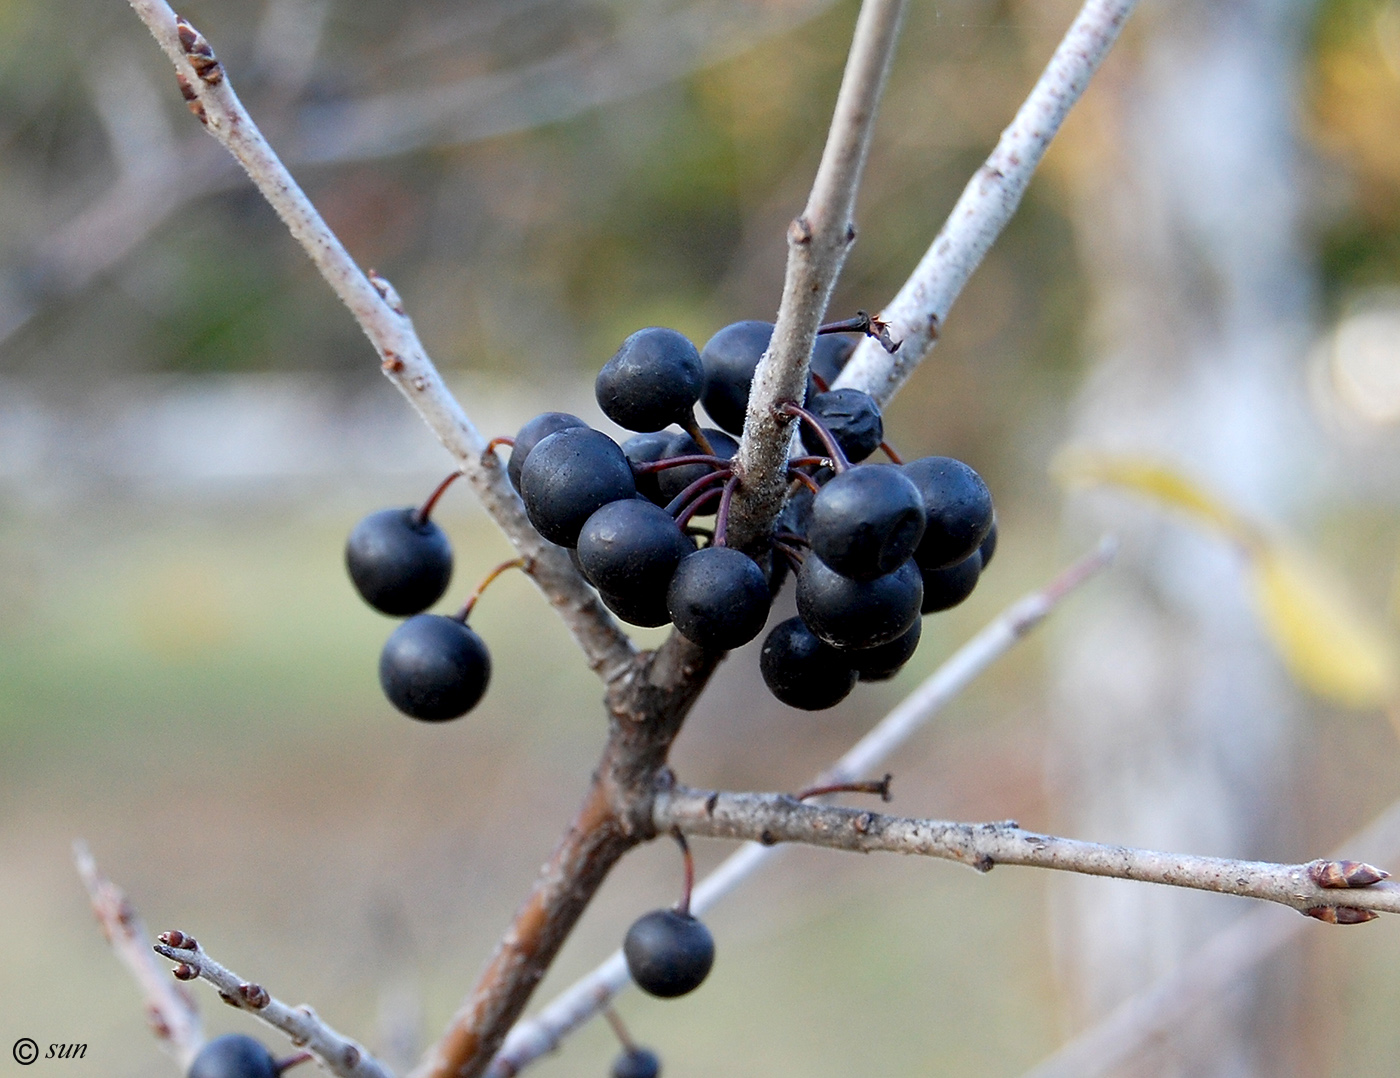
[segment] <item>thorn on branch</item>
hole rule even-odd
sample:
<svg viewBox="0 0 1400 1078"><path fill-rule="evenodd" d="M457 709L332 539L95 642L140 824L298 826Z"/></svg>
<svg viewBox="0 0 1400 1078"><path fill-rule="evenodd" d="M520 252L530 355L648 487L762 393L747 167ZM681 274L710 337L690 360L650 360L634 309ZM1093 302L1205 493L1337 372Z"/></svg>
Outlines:
<svg viewBox="0 0 1400 1078"><path fill-rule="evenodd" d="M810 787L798 794L795 799L799 801L804 801L814 797L840 793L855 793L878 794L885 803L892 800L892 774L886 773L882 780L875 780L835 783Z"/></svg>
<svg viewBox="0 0 1400 1078"><path fill-rule="evenodd" d="M1365 923L1378 918L1379 914L1369 910L1351 907L1318 906L1309 908L1302 911L1305 915L1329 924L1346 925Z"/></svg>
<svg viewBox="0 0 1400 1078"><path fill-rule="evenodd" d="M177 30L180 42L196 73L203 82L211 86L217 85L224 80L224 71L207 40L182 16L177 19Z"/></svg>
<svg viewBox="0 0 1400 1078"><path fill-rule="evenodd" d="M1309 877L1320 887L1330 889L1343 889L1367 887L1389 878L1390 873L1366 863L1348 860L1338 861L1315 861L1309 867Z"/></svg>

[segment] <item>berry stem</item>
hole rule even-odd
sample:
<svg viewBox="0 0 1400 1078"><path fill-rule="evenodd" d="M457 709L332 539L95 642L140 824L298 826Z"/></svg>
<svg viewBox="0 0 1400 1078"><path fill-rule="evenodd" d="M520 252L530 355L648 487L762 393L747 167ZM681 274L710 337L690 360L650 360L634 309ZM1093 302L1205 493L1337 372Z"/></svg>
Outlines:
<svg viewBox="0 0 1400 1078"><path fill-rule="evenodd" d="M528 563L526 558L516 558L501 563L491 570L475 588L456 617L459 622L466 623L478 600L486 589L493 581L504 573L512 569L518 568L528 572Z"/></svg>
<svg viewBox="0 0 1400 1078"><path fill-rule="evenodd" d="M828 457L811 455L801 457L791 458L788 463L790 468L813 467L811 466L833 468L834 462Z"/></svg>
<svg viewBox="0 0 1400 1078"><path fill-rule="evenodd" d="M790 468L788 473L791 478L805 486L814 494L819 493L820 488L813 478L805 473L794 468Z"/></svg>
<svg viewBox="0 0 1400 1078"><path fill-rule="evenodd" d="M694 499L680 514L676 519L677 525L683 529L696 514L722 495L722 491L718 489L711 489L704 492Z"/></svg>
<svg viewBox="0 0 1400 1078"><path fill-rule="evenodd" d="M696 420L692 409L678 424L705 454L716 455L713 446L703 432Z"/></svg>
<svg viewBox="0 0 1400 1078"><path fill-rule="evenodd" d="M775 539L783 542L790 546L798 548L810 547L810 541L805 537L795 532L787 531L778 531L774 534Z"/></svg>
<svg viewBox="0 0 1400 1078"><path fill-rule="evenodd" d="M309 1052L303 1051L279 1061L274 1064L277 1074L280 1075L286 1071L298 1065L312 1060L315 1057Z"/></svg>
<svg viewBox="0 0 1400 1078"><path fill-rule="evenodd" d="M882 780L874 781L835 783L810 787L804 790L796 796L796 800L802 801L815 797L839 793L859 793L878 794L884 802L889 802L892 797L891 786L893 774L886 773Z"/></svg>
<svg viewBox="0 0 1400 1078"><path fill-rule="evenodd" d="M463 474L460 470L448 475L434 490L420 508L413 513L413 520L415 524L420 526L426 523L437 503L450 485Z"/></svg>
<svg viewBox="0 0 1400 1078"><path fill-rule="evenodd" d="M616 1011L610 1006L603 1007L603 1013L625 1051L630 1052L634 1051L636 1046L634 1041L630 1037L628 1031Z"/></svg>
<svg viewBox="0 0 1400 1078"><path fill-rule="evenodd" d="M897 465L903 465L905 462L903 458L888 441L882 441L879 447L892 462Z"/></svg>
<svg viewBox="0 0 1400 1078"><path fill-rule="evenodd" d="M786 401L776 407L781 414L799 418L811 428L826 447L835 469L838 474L849 468L850 464L839 444L825 424L819 417L793 401Z"/></svg>
<svg viewBox="0 0 1400 1078"><path fill-rule="evenodd" d="M694 860L688 843L682 831L677 827L672 830L672 835L681 848L683 862L683 887L681 897L676 907L676 911L683 917L689 917L692 892L694 887L695 875Z"/></svg>
<svg viewBox="0 0 1400 1078"><path fill-rule="evenodd" d="M800 550L781 541L775 541L773 545L775 550L787 560L790 567L794 572L800 571L803 561L803 555Z"/></svg>
<svg viewBox="0 0 1400 1078"><path fill-rule="evenodd" d="M683 489L665 508L667 512L674 516L682 510L692 498L707 487L715 485L728 479L732 474L732 470L728 468L716 470L696 480Z"/></svg>
<svg viewBox="0 0 1400 1078"><path fill-rule="evenodd" d="M708 464L718 468L728 469L732 461L715 455L703 454L688 454L655 461L644 462L633 465L633 472L646 474L680 466L698 464Z"/></svg>
<svg viewBox="0 0 1400 1078"><path fill-rule="evenodd" d="M819 327L816 332L822 334L848 332L857 332L877 340L886 351L892 354L898 350L901 342L894 341L890 336L887 322L864 311L858 311L855 317L827 324Z"/></svg>
<svg viewBox="0 0 1400 1078"><path fill-rule="evenodd" d="M490 440L483 451L483 457L488 456L498 448L504 446L513 448L515 444L515 438L510 436L497 436Z"/></svg>
<svg viewBox="0 0 1400 1078"><path fill-rule="evenodd" d="M820 375L814 372L809 371L809 375L818 392L823 393L829 392L830 386L828 382Z"/></svg>
<svg viewBox="0 0 1400 1078"><path fill-rule="evenodd" d="M738 483L738 476L731 475L723 487L717 514L713 544L717 546L724 546L731 502Z"/></svg>

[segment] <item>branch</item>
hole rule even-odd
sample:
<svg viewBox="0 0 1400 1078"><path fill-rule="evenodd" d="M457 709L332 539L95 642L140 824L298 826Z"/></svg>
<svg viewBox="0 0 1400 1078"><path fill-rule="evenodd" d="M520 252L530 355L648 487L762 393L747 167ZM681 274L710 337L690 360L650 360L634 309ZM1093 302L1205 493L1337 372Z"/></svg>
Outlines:
<svg viewBox="0 0 1400 1078"><path fill-rule="evenodd" d="M1041 623L1065 598L1105 568L1111 561L1117 544L1106 538L1093 552L1061 573L1051 583L1013 603L949 658L840 759L817 777L814 784L831 784L872 772L987 668ZM564 1038L602 1011L631 981L621 950L559 995L535 1017L514 1027L488 1072L489 1078L509 1078L542 1056L556 1049ZM692 895L691 912L697 916L712 907L775 857L783 848L755 843L746 844L701 881Z"/></svg>
<svg viewBox="0 0 1400 1078"><path fill-rule="evenodd" d="M145 997L148 1020L153 1031L175 1057L183 1073L203 1045L202 1027L194 1001L181 985L174 983L152 956L147 929L122 889L101 875L86 844L80 840L74 843L74 858L77 870L88 892L94 914L112 948L134 978Z"/></svg>
<svg viewBox="0 0 1400 1078"><path fill-rule="evenodd" d="M853 220L856 195L873 132L878 104L886 81L905 8L905 0L863 0L825 148L805 210L788 228L789 252L783 294L769 348L755 371L735 473L742 477L729 522L729 544L751 550L765 539L784 495L792 418L775 412L776 404L804 399L810 355L834 285L856 235Z"/></svg>
<svg viewBox="0 0 1400 1078"><path fill-rule="evenodd" d="M1202 1004L1224 992L1233 981L1283 948L1305 930L1308 924L1271 906L1251 911L1211 937L1176 968L1119 1005L1095 1025L1077 1035L1023 1078L1105 1078L1127 1063L1145 1044L1164 1035ZM1393 803L1364 830L1343 842L1334 856L1354 855L1376 860L1390 860L1400 856L1400 802Z"/></svg>
<svg viewBox="0 0 1400 1078"><path fill-rule="evenodd" d="M161 933L155 952L177 963L174 976L183 980L201 978L213 984L224 1001L250 1013L286 1034L294 1044L312 1053L327 1070L341 1078L393 1078L392 1073L361 1046L330 1028L306 1004L293 1008L273 997L260 985L245 981L210 957L193 937L177 931Z"/></svg>
<svg viewBox="0 0 1400 1078"><path fill-rule="evenodd" d="M1137 0L1087 0L1010 126L1006 128L993 152L967 185L940 232L905 285L880 315L901 345L892 355L871 339L862 340L835 386L861 388L886 405L934 346L951 307L975 269L1017 209L1032 176L1059 127L1116 40Z"/></svg>
<svg viewBox="0 0 1400 1078"><path fill-rule="evenodd" d="M1317 861L1291 865L1166 853L1057 837L1024 830L1013 821L977 824L899 817L833 805L811 805L784 794L727 793L678 787L657 794L653 821L658 831L678 827L683 833L708 837L756 840L765 845L794 842L856 852L894 852L954 860L986 873L999 864L1021 865L1168 885L1277 902L1331 923L1361 923L1381 912L1400 913L1400 884L1382 882L1390 874L1358 862Z"/></svg>
<svg viewBox="0 0 1400 1078"><path fill-rule="evenodd" d="M348 309L380 355L383 372L398 387L458 463L492 517L531 567L530 574L583 648L591 667L609 682L627 673L637 652L571 564L564 551L544 541L531 526L498 458L486 452L486 443L443 382L391 286L383 278L362 272L260 133L233 90L223 68L200 33L177 17L164 0L129 0L175 65L183 94L208 131L236 158Z"/></svg>

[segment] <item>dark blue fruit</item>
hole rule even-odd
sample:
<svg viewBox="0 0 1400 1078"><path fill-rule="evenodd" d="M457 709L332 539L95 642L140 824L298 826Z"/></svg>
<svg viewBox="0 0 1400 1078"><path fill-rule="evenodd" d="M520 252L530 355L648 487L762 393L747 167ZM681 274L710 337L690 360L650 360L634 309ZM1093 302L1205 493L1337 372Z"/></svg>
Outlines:
<svg viewBox="0 0 1400 1078"><path fill-rule="evenodd" d="M670 500L661 496L658 477L663 473L638 471L638 466L658 461L667 455L670 445L676 436L674 431L662 431L636 434L622 443L621 447L634 471L634 481L638 493L659 506L663 506Z"/></svg>
<svg viewBox="0 0 1400 1078"><path fill-rule="evenodd" d="M815 496L807 534L813 549L835 571L858 580L869 580L895 570L914 553L925 529L925 509L917 487L893 465L871 464L849 468L826 483Z"/></svg>
<svg viewBox="0 0 1400 1078"><path fill-rule="evenodd" d="M649 1049L634 1046L624 1050L616 1059L611 1070L611 1078L659 1078L661 1071L661 1063L659 1057Z"/></svg>
<svg viewBox="0 0 1400 1078"><path fill-rule="evenodd" d="M890 643L876 647L843 653L848 661L853 665L859 680L868 682L886 680L894 676L915 653L921 636L921 620L916 620L908 631ZM925 597L929 593L925 587Z"/></svg>
<svg viewBox="0 0 1400 1078"><path fill-rule="evenodd" d="M989 564L996 550L998 541L998 530L996 517L994 512L991 526L978 549L981 556L981 569L985 571Z"/></svg>
<svg viewBox="0 0 1400 1078"><path fill-rule="evenodd" d="M630 464L620 447L603 433L585 427L561 430L541 440L527 458L521 476L521 492L531 524L548 541L567 547L575 546L580 530L591 515L608 502L634 498L636 489Z"/></svg>
<svg viewBox="0 0 1400 1078"><path fill-rule="evenodd" d="M774 327L773 323L760 321L741 321L722 328L705 345L700 353L705 377L703 404L706 412L718 426L735 435L742 433L751 385L757 364L768 346Z"/></svg>
<svg viewBox="0 0 1400 1078"><path fill-rule="evenodd" d="M625 429L651 433L688 418L704 390L705 376L698 351L688 339L676 331L660 327L651 327L634 332L601 370L595 382L595 395L603 413Z"/></svg>
<svg viewBox="0 0 1400 1078"><path fill-rule="evenodd" d="M599 588L599 595L605 606L620 619L632 625L649 628L662 626L670 623L670 614L665 601L665 592L635 592L617 596Z"/></svg>
<svg viewBox="0 0 1400 1078"><path fill-rule="evenodd" d="M944 457L925 457L907 463L901 468L920 490L926 509L926 530L914 557L922 570L940 569L962 561L978 549L991 527L993 519L993 505L990 492L981 478L972 468L960 461Z"/></svg>
<svg viewBox="0 0 1400 1078"><path fill-rule="evenodd" d="M533 447L549 435L565 429L588 426L583 420L569 413L547 412L535 417L525 423L515 437L507 463L508 478L516 490L520 491L521 473L526 459Z"/></svg>
<svg viewBox="0 0 1400 1078"><path fill-rule="evenodd" d="M806 406L825 424L851 463L863 461L878 449L884 438L883 424L879 407L871 396L859 390L843 388L812 396ZM825 445L808 424L802 423L801 440L810 453L824 455L828 452Z"/></svg>
<svg viewBox="0 0 1400 1078"><path fill-rule="evenodd" d="M374 608L392 616L408 616L425 610L443 595L451 578L453 559L450 543L441 528L430 520L419 522L415 508L381 510L363 518L350 533L345 550L346 565L353 583L360 594Z"/></svg>
<svg viewBox="0 0 1400 1078"><path fill-rule="evenodd" d="M477 704L486 690L491 670L489 653L482 639L462 621L438 615L421 614L407 620L391 634L381 654L379 669L381 685L389 701L404 714L425 721L443 721L461 716Z"/></svg>
<svg viewBox="0 0 1400 1078"><path fill-rule="evenodd" d="M858 676L849 664L847 654L836 650L817 638L798 616L780 623L771 630L764 642L760 656L760 670L766 685L776 698L789 706L805 710L822 710L833 706L846 697L855 685Z"/></svg>
<svg viewBox="0 0 1400 1078"><path fill-rule="evenodd" d="M711 546L688 555L680 562L671 579L667 595L667 608L678 631L696 644L712 650L731 650L755 638L764 627L771 602L769 584L762 570L752 559L732 548Z"/></svg>
<svg viewBox="0 0 1400 1078"><path fill-rule="evenodd" d="M280 1073L275 1058L259 1041L242 1034L226 1034L207 1042L196 1055L187 1073L187 1078L276 1078Z"/></svg>
<svg viewBox="0 0 1400 1078"><path fill-rule="evenodd" d="M577 551L585 576L601 590L616 596L664 594L680 561L695 550L695 543L679 529L671 515L650 502L638 499L609 502L589 517L579 535Z"/></svg>
<svg viewBox="0 0 1400 1078"><path fill-rule="evenodd" d="M922 583L918 567L910 560L891 573L866 581L857 581L836 572L814 554L808 554L798 574L796 595L799 614L812 632L831 646L846 649L864 649L889 643L908 631L919 615L922 598Z"/></svg>
<svg viewBox="0 0 1400 1078"><path fill-rule="evenodd" d="M856 337L834 334L824 334L817 337L810 363L811 372L829 386L834 382L844 368L854 351L858 341Z"/></svg>
<svg viewBox="0 0 1400 1078"><path fill-rule="evenodd" d="M921 570L924 589L920 613L928 614L950 609L969 597L978 582L983 565L980 551L974 551L971 555L954 565L935 570Z"/></svg>
<svg viewBox="0 0 1400 1078"><path fill-rule="evenodd" d="M630 974L639 987L653 995L664 998L671 998L686 994L698 987L710 971L714 958L714 942L709 930L699 921L691 916L667 909L651 911L635 921L626 934L623 949Z"/></svg>
<svg viewBox="0 0 1400 1078"><path fill-rule="evenodd" d="M674 499L692 483L713 471L714 467L702 463L672 467L657 473L657 480L660 496L660 504L665 505ZM724 431L705 428L704 432L716 457L731 460L739 448L737 441ZM687 433L673 433L664 455L668 458L701 454L704 452Z"/></svg>

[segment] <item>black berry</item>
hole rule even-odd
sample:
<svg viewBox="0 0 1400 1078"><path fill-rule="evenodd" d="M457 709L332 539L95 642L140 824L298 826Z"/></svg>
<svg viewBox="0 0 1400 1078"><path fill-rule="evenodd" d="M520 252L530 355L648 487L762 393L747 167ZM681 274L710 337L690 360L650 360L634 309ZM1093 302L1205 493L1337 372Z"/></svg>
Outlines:
<svg viewBox="0 0 1400 1078"><path fill-rule="evenodd" d="M754 639L764 627L771 601L769 584L762 570L752 559L732 548L711 546L686 556L675 570L667 592L667 606L676 629L697 645L714 650L730 650Z"/></svg>
<svg viewBox="0 0 1400 1078"><path fill-rule="evenodd" d="M187 1078L277 1078L280 1072L276 1061L267 1048L254 1038L241 1034L226 1034L207 1042L196 1055L187 1073Z"/></svg>
<svg viewBox="0 0 1400 1078"><path fill-rule="evenodd" d="M836 572L814 554L807 554L797 578L797 606L802 619L817 636L835 648L862 649L889 643L908 631L919 615L922 596L922 583L918 567L910 559L893 572L865 581L857 581Z"/></svg>
<svg viewBox="0 0 1400 1078"><path fill-rule="evenodd" d="M978 549L981 556L981 569L985 571L989 564L996 550L998 541L998 530L996 516L994 512L991 526Z"/></svg>
<svg viewBox="0 0 1400 1078"><path fill-rule="evenodd" d="M851 463L862 461L878 449L884 437L882 420L879 408L872 397L860 390L843 388L813 395L805 406L824 423ZM826 448L817 434L808 424L802 423L801 438L804 446L813 454L825 455Z"/></svg>
<svg viewBox="0 0 1400 1078"><path fill-rule="evenodd" d="M829 646L814 635L799 616L780 623L771 630L764 642L760 656L760 670L766 685L776 698L789 706L805 710L821 710L834 706L849 694L857 680L856 673L849 664L847 655Z"/></svg>
<svg viewBox="0 0 1400 1078"><path fill-rule="evenodd" d="M886 680L894 676L915 653L921 636L921 620L915 620L910 629L893 641L877 647L842 653L855 669L858 679L865 682ZM925 598L929 594L925 585Z"/></svg>
<svg viewBox="0 0 1400 1078"><path fill-rule="evenodd" d="M758 321L741 321L722 328L705 345L701 352L705 381L703 401L705 411L718 426L735 435L742 433L750 390L756 366L767 348L774 328L773 323Z"/></svg>
<svg viewBox="0 0 1400 1078"><path fill-rule="evenodd" d="M663 626L670 622L670 615L665 599L665 592L637 592L615 595L599 588L599 596L610 611L629 624L647 628Z"/></svg>
<svg viewBox="0 0 1400 1078"><path fill-rule="evenodd" d="M835 381L854 352L858 339L854 337L835 334L824 334L817 337L810 364L811 373L822 380L828 387Z"/></svg>
<svg viewBox="0 0 1400 1078"><path fill-rule="evenodd" d="M991 494L980 476L964 462L944 457L925 457L907 463L901 468L920 490L926 509L926 530L914 557L921 568L927 570L943 568L964 560L979 547L993 524L993 507Z"/></svg>
<svg viewBox="0 0 1400 1078"><path fill-rule="evenodd" d="M661 1063L659 1057L649 1049L634 1046L624 1050L614 1062L611 1072L611 1078L659 1078L661 1071Z"/></svg>
<svg viewBox="0 0 1400 1078"><path fill-rule="evenodd" d="M894 571L914 552L925 529L925 508L916 486L894 466L872 464L847 469L823 486L813 501L808 533L812 548L833 570L855 579L866 580Z"/></svg>
<svg viewBox="0 0 1400 1078"><path fill-rule="evenodd" d="M542 439L531 452L521 473L521 492L531 523L545 539L562 546L575 546L580 530L591 515L608 502L633 498L636 490L631 468L621 448L603 433L584 427L561 430Z"/></svg>
<svg viewBox="0 0 1400 1078"><path fill-rule="evenodd" d="M556 412L546 412L535 417L525 423L515 437L507 462L507 474L513 486L519 493L522 468L531 450L545 437L564 429L588 426L583 420L571 414Z"/></svg>
<svg viewBox="0 0 1400 1078"><path fill-rule="evenodd" d="M475 706L486 690L491 670L489 653L482 639L462 621L438 615L421 614L407 620L391 634L381 654L379 669L381 685L388 699L402 712L414 718L427 721L443 721L461 716Z"/></svg>
<svg viewBox="0 0 1400 1078"><path fill-rule="evenodd" d="M602 591L618 596L663 594L682 559L694 551L695 543L683 534L670 515L650 502L634 498L612 502L603 506L589 517L579 535L577 551L586 577Z"/></svg>
<svg viewBox="0 0 1400 1078"><path fill-rule="evenodd" d="M352 530L346 544L345 559L351 579L361 596L374 608L392 616L407 616L426 610L445 592L452 574L453 557L450 543L441 528L431 520L419 521L416 508L382 510L363 518Z"/></svg>
<svg viewBox="0 0 1400 1078"><path fill-rule="evenodd" d="M673 910L655 910L639 918L626 933L623 949L630 974L639 987L653 995L664 998L672 998L686 994L698 987L710 971L714 958L714 942L709 930L697 919Z"/></svg>
<svg viewBox="0 0 1400 1078"><path fill-rule="evenodd" d="M927 614L947 610L959 604L971 595L979 579L983 564L980 552L975 550L970 556L953 565L939 569L921 570L924 590L920 613Z"/></svg>
<svg viewBox="0 0 1400 1078"><path fill-rule="evenodd" d="M645 432L657 431L690 416L704 389L705 376L698 351L688 339L676 331L659 327L650 327L633 333L601 370L595 382L595 396L605 415L626 429Z"/></svg>

